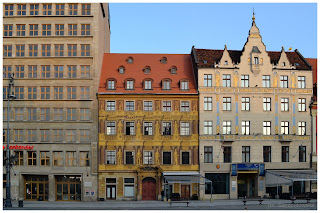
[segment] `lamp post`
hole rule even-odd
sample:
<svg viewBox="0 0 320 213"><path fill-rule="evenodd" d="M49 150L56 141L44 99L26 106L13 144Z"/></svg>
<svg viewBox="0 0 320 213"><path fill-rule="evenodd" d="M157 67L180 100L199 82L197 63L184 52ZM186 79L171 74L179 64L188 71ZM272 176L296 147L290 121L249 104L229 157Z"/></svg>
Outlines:
<svg viewBox="0 0 320 213"><path fill-rule="evenodd" d="M14 81L13 83L14 77L13 79L14 74L13 73L9 80L9 84L7 98L7 148L6 146L7 154L7 161L6 166L7 164L6 170L7 174L6 193L6 198L5 207L12 207L11 196L11 190L10 171L10 166L11 168L10 161L10 150L9 146L10 136L9 125L10 115L9 100L11 99L15 99L14 93L11 94L11 88L13 91Z"/></svg>

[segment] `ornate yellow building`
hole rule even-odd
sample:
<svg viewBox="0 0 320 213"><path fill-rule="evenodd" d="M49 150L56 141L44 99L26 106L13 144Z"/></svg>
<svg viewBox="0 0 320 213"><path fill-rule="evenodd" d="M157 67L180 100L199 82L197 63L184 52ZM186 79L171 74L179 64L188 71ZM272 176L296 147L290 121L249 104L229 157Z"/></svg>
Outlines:
<svg viewBox="0 0 320 213"><path fill-rule="evenodd" d="M176 175L194 175L199 171L198 156L198 98L194 81L190 55L130 54L105 54L98 93L99 109L99 184L98 195L100 199L134 200L159 200L173 193L179 193L181 198L189 198L193 195L198 193L198 184L189 182L184 184L180 183L168 184L164 193L164 175L172 172Z"/></svg>

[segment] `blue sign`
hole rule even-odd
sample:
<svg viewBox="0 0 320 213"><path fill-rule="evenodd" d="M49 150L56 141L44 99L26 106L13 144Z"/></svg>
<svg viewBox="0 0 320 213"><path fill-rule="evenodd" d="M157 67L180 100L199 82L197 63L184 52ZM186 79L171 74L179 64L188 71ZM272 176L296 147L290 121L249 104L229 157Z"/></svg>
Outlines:
<svg viewBox="0 0 320 213"><path fill-rule="evenodd" d="M259 164L252 164L249 163L245 164L237 164L237 170L242 171L255 170L259 170Z"/></svg>
<svg viewBox="0 0 320 213"><path fill-rule="evenodd" d="M265 174L265 164L260 164L259 172L259 176L264 176Z"/></svg>
<svg viewBox="0 0 320 213"><path fill-rule="evenodd" d="M232 175L231 173L232 176L237 176L237 164L232 164L232 169L231 167L232 171Z"/></svg>

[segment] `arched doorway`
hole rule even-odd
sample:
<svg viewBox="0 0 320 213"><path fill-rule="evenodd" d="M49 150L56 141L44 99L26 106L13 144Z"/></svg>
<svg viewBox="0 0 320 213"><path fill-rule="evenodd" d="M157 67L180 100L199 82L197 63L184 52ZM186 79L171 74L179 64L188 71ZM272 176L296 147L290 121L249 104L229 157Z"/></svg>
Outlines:
<svg viewBox="0 0 320 213"><path fill-rule="evenodd" d="M156 180L153 178L149 177L142 179L142 200L156 200Z"/></svg>

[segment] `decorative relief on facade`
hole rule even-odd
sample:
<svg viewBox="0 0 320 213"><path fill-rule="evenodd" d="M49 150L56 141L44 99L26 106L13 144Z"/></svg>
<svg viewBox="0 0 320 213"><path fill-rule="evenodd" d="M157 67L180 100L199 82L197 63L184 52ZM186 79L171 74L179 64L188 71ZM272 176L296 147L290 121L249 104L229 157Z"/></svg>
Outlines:
<svg viewBox="0 0 320 213"><path fill-rule="evenodd" d="M275 134L278 134L278 126L275 126Z"/></svg>
<svg viewBox="0 0 320 213"><path fill-rule="evenodd" d="M178 147L176 147L174 153L174 165L179 165L179 160Z"/></svg>
<svg viewBox="0 0 320 213"><path fill-rule="evenodd" d="M217 93L216 98L216 102L219 102L219 95Z"/></svg>
<svg viewBox="0 0 320 213"><path fill-rule="evenodd" d="M216 71L215 80L216 78L216 85L214 86L219 87L220 85L220 72L218 71Z"/></svg>
<svg viewBox="0 0 320 213"><path fill-rule="evenodd" d="M159 151L160 153L158 146L155 150L155 156L154 154L155 158L155 165L160 165L160 155Z"/></svg>
<svg viewBox="0 0 320 213"><path fill-rule="evenodd" d="M235 97L235 101L238 102L238 95L236 93Z"/></svg>
<svg viewBox="0 0 320 213"><path fill-rule="evenodd" d="M234 87L238 87L239 76L238 71L235 71L234 74Z"/></svg>
<svg viewBox="0 0 320 213"><path fill-rule="evenodd" d="M314 92L310 89L298 89L297 88L296 93L311 93Z"/></svg>
<svg viewBox="0 0 320 213"><path fill-rule="evenodd" d="M273 83L273 87L278 87L278 73L276 72L274 72Z"/></svg>
<svg viewBox="0 0 320 213"><path fill-rule="evenodd" d="M136 163L138 166L142 165L142 156L140 147L138 147L137 150L136 159Z"/></svg>
<svg viewBox="0 0 320 213"><path fill-rule="evenodd" d="M122 165L123 163L123 162L122 147L120 147L118 148L117 157L117 163L118 165Z"/></svg>
<svg viewBox="0 0 320 213"><path fill-rule="evenodd" d="M255 38L260 38L262 37L258 34L252 34L248 37Z"/></svg>
<svg viewBox="0 0 320 213"><path fill-rule="evenodd" d="M291 72L291 81L292 85L291 86L292 88L296 88L296 83L295 72Z"/></svg>

